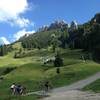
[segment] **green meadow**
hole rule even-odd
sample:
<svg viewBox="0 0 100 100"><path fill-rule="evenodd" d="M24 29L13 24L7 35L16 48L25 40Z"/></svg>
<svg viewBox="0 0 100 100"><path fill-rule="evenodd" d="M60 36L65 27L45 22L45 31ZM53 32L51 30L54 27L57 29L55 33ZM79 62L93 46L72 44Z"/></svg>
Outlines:
<svg viewBox="0 0 100 100"><path fill-rule="evenodd" d="M67 50L61 49L60 52L61 50L61 55L63 59L64 65L60 68L61 72L59 76L58 74L57 76L56 69L52 63L44 65L43 62L43 58L47 58L55 56L56 55L49 50L47 49L40 49L42 50L33 49L35 50L25 51L26 52L24 56L25 57L17 58L13 58L14 54L14 51L3 57L0 57L0 77L4 78L1 80L0 81L0 100L38 100L39 98L39 97L35 95L25 96L12 96L10 89L11 84L14 83L20 84L26 87L26 91L27 93L35 91L42 90L43 89L43 85L46 80L50 80L52 83L54 88L63 86L68 85L74 82L85 78L96 73L96 72L100 71L100 65L95 62L90 60L86 60L85 63L81 58L81 56L85 54L80 50L75 50L65 49Z"/></svg>

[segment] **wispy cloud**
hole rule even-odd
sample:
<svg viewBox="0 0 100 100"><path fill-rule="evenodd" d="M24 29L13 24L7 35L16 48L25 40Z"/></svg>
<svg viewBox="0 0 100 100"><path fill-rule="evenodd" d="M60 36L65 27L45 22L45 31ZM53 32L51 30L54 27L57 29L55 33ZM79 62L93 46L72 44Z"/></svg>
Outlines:
<svg viewBox="0 0 100 100"><path fill-rule="evenodd" d="M28 26L29 25L33 25L35 24L28 19L29 18L23 18L25 17L20 15L23 14L29 10L31 9L30 5L27 0L0 0L0 22L4 22L8 23L12 26L16 25L22 28L24 28Z"/></svg>
<svg viewBox="0 0 100 100"><path fill-rule="evenodd" d="M25 28L29 26L34 26L34 23L28 19L19 17L17 18L15 18L17 19L10 22L7 22L12 26L19 26L21 28Z"/></svg>
<svg viewBox="0 0 100 100"><path fill-rule="evenodd" d="M13 35L14 39L14 40L18 40L19 39L26 34L27 35L29 35L35 33L35 31L34 30L30 31L26 31L26 29L23 29L19 31Z"/></svg>
<svg viewBox="0 0 100 100"><path fill-rule="evenodd" d="M0 37L0 44L10 44L10 42L5 38L7 37Z"/></svg>

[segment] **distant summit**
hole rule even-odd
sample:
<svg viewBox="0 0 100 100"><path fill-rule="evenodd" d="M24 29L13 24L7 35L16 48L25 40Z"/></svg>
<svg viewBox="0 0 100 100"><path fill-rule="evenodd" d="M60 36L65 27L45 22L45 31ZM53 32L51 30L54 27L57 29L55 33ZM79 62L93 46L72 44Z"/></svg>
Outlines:
<svg viewBox="0 0 100 100"><path fill-rule="evenodd" d="M72 20L71 24L68 25L66 22L67 21L61 20L57 20L53 22L49 25L45 25L39 28L38 31L38 32L42 32L51 30L60 29L66 28L70 28L70 30L74 30L78 29L78 24L75 19L73 22ZM70 26L69 27L69 25L70 25Z"/></svg>
<svg viewBox="0 0 100 100"><path fill-rule="evenodd" d="M68 27L68 23L67 25L66 21L62 20L57 20L53 22L49 25L45 25L38 29L40 30L37 31L41 32L42 31L46 31L55 29L59 29L63 28Z"/></svg>
<svg viewBox="0 0 100 100"><path fill-rule="evenodd" d="M40 32L43 31L47 31L49 27L48 25L45 25L41 27L37 30Z"/></svg>
<svg viewBox="0 0 100 100"><path fill-rule="evenodd" d="M56 20L56 21L50 24L49 29L49 30L52 29L56 29L63 28L69 25L65 22L67 21L61 20Z"/></svg>
<svg viewBox="0 0 100 100"><path fill-rule="evenodd" d="M75 30L78 29L78 22L77 24L76 20L75 20L71 22L71 27L70 25L71 30Z"/></svg>

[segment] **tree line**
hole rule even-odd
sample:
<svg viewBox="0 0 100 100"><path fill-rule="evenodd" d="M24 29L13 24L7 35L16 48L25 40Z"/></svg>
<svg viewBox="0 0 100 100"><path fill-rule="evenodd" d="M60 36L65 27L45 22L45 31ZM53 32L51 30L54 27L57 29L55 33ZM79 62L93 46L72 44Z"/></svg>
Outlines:
<svg viewBox="0 0 100 100"><path fill-rule="evenodd" d="M11 52L13 50L12 45L1 45L0 48L0 56L4 56L5 55L9 53L7 52Z"/></svg>

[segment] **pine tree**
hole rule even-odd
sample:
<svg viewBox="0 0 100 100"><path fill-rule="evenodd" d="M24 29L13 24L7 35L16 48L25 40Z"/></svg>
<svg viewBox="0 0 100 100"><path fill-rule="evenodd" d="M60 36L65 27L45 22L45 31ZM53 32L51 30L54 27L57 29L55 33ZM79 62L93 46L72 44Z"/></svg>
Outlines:
<svg viewBox="0 0 100 100"><path fill-rule="evenodd" d="M59 74L60 74L60 67L63 66L63 60L58 52L57 55L55 57L54 65L56 68L56 73Z"/></svg>

